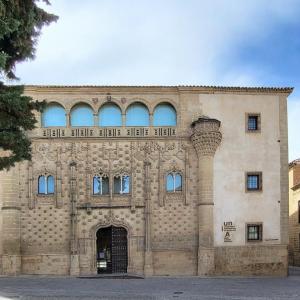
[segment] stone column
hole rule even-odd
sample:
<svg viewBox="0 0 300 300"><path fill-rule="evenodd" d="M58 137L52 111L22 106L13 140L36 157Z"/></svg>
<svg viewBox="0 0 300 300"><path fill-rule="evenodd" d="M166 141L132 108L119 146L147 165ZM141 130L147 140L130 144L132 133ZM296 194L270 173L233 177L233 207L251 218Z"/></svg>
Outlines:
<svg viewBox="0 0 300 300"><path fill-rule="evenodd" d="M66 110L66 115L65 113L66 119L66 126L67 128L71 127L71 121L70 114L70 110Z"/></svg>
<svg viewBox="0 0 300 300"><path fill-rule="evenodd" d="M76 164L77 163L73 162L70 165L70 186L71 208L71 236L70 240L71 244L70 269L70 275L73 276L79 276L80 272L79 260L78 249L77 226L77 209L76 188L77 190L76 181Z"/></svg>
<svg viewBox="0 0 300 300"><path fill-rule="evenodd" d="M145 199L146 203L145 204L145 247L144 276L152 276L153 274L153 259L151 241L151 218L150 187L150 168L151 164L148 160L144 162L145 174Z"/></svg>
<svg viewBox="0 0 300 300"><path fill-rule="evenodd" d="M3 250L2 263L3 275L17 275L21 273L21 258L20 235L20 216L21 212L19 194L19 188L18 177L16 168L11 168L8 172L4 172L4 171L0 173L0 185L2 190L0 194L0 200L2 203L2 211L1 209L2 217L2 238Z"/></svg>
<svg viewBox="0 0 300 300"><path fill-rule="evenodd" d="M213 196L213 163L214 155L221 141L222 136L219 130L220 126L220 121L205 117L201 117L192 123L192 132L191 139L198 156L198 165L199 171L198 175L199 189L198 215L199 231L198 258L198 276L213 275L215 270L214 255L214 230L213 207L214 203Z"/></svg>

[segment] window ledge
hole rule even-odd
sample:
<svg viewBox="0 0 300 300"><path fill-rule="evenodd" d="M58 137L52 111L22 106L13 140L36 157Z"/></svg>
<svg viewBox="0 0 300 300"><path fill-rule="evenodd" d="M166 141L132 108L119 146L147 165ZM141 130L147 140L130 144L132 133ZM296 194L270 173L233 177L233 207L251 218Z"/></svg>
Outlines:
<svg viewBox="0 0 300 300"><path fill-rule="evenodd" d="M264 242L261 240L246 240L246 243L251 244L258 244Z"/></svg>
<svg viewBox="0 0 300 300"><path fill-rule="evenodd" d="M251 133L249 134L256 133L261 133L261 130L257 129L259 130L246 130L246 133Z"/></svg>
<svg viewBox="0 0 300 300"><path fill-rule="evenodd" d="M109 198L110 196L110 194L103 194L105 195L101 194L92 194L91 197L96 198Z"/></svg>
<svg viewBox="0 0 300 300"><path fill-rule="evenodd" d="M249 189L251 190L246 189L245 192L248 193L261 193L264 191L261 189Z"/></svg>

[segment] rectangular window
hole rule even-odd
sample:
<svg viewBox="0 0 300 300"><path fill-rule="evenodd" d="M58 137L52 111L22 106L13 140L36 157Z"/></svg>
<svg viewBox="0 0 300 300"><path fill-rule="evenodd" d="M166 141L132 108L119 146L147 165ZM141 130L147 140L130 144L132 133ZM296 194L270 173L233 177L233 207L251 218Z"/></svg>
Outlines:
<svg viewBox="0 0 300 300"><path fill-rule="evenodd" d="M260 114L253 114L248 113L247 115L246 113L246 131L249 132L256 132L260 131L260 129L261 119Z"/></svg>
<svg viewBox="0 0 300 300"><path fill-rule="evenodd" d="M262 189L262 173L260 172L247 172L246 177L246 190L249 191L261 191Z"/></svg>
<svg viewBox="0 0 300 300"><path fill-rule="evenodd" d="M110 178L106 177L95 176L93 179L93 194L96 195L105 195L109 194L109 179Z"/></svg>
<svg viewBox="0 0 300 300"><path fill-rule="evenodd" d="M114 193L117 194L129 194L130 192L130 176L126 175L122 175L120 176L115 176L114 179Z"/></svg>
<svg viewBox="0 0 300 300"><path fill-rule="evenodd" d="M262 241L262 224L247 224L247 241Z"/></svg>

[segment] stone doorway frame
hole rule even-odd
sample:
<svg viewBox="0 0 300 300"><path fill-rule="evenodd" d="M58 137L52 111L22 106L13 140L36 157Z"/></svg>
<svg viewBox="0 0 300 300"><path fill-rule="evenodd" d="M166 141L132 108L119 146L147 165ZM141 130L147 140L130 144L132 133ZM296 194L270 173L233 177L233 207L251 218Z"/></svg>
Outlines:
<svg viewBox="0 0 300 300"><path fill-rule="evenodd" d="M92 242L92 249L90 258L90 262L91 270L93 274L97 274L97 267L96 263L97 259L97 233L100 229L112 226L125 228L127 232L127 256L128 260L127 269L127 273L132 273L132 259L131 255L132 251L131 249L132 245L132 230L131 226L127 223L122 221L116 220L110 220L106 222L99 223L91 228L90 233L90 238Z"/></svg>

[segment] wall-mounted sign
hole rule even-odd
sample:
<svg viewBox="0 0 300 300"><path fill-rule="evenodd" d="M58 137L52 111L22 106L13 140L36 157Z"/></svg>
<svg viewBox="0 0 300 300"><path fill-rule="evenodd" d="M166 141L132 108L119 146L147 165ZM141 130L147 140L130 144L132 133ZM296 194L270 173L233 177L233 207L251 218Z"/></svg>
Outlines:
<svg viewBox="0 0 300 300"><path fill-rule="evenodd" d="M233 231L234 233L236 230L236 226L231 222L224 222L222 228L222 232L224 232L224 242L232 242Z"/></svg>

